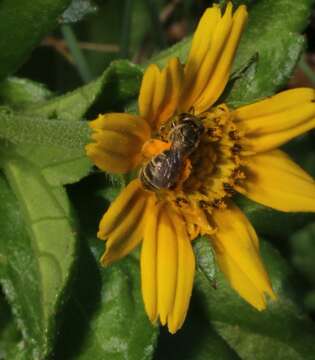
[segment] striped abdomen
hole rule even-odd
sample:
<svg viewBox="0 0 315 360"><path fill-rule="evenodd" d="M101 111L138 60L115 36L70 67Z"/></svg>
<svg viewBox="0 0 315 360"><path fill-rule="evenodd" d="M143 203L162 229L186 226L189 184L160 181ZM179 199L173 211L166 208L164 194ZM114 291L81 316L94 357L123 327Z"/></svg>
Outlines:
<svg viewBox="0 0 315 360"><path fill-rule="evenodd" d="M163 189L169 189L175 186L181 176L184 164L184 160L182 155L180 151L171 149L163 152L152 158L140 171L139 177L144 187L150 190L155 191Z"/></svg>

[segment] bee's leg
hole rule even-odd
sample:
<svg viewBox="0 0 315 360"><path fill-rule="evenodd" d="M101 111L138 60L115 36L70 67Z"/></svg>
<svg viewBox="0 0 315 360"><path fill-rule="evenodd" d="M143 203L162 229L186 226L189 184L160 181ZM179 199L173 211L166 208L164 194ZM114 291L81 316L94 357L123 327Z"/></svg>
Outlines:
<svg viewBox="0 0 315 360"><path fill-rule="evenodd" d="M185 161L185 162L182 173L176 186L175 191L181 189L183 184L188 178L190 175L192 167L190 159L187 158Z"/></svg>

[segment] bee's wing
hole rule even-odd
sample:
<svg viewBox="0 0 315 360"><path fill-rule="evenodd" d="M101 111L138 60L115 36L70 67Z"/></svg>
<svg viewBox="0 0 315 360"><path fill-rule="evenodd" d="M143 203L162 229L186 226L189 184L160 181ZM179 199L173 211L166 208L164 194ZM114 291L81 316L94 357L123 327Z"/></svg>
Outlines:
<svg viewBox="0 0 315 360"><path fill-rule="evenodd" d="M155 177L157 185L161 188L170 188L175 185L181 173L183 165L183 159L177 151L166 151L162 154L156 159L155 166Z"/></svg>

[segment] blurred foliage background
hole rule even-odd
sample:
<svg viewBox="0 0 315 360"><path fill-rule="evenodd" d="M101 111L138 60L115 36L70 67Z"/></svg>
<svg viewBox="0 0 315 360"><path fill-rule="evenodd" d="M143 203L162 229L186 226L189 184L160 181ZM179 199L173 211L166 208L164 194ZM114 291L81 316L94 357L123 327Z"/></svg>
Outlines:
<svg viewBox="0 0 315 360"><path fill-rule="evenodd" d="M75 210L74 223L79 223L80 252L73 246L79 255L75 256L78 267L72 289L72 295L62 303L63 311L53 311L54 324L46 328L45 320L33 314L24 314L37 306L31 302L38 295L24 295L25 284L19 284L19 277L13 279L17 287L8 304L4 296L0 295L0 359L87 359L194 359L313 359L315 339L315 224L313 216L289 216L269 212L239 200L263 240L262 251L276 284L285 295L279 303L260 316L238 299L218 274L219 290L214 290L213 260L209 254L210 273L204 269L198 273L191 309L183 331L172 337L163 329L159 338L157 329L149 325L143 312L139 286L138 262L132 256L109 269L100 271L97 260L104 245L95 239L98 219L124 182L114 183L94 169L91 176L81 180L90 170L87 165L69 165L68 170L64 167L53 173L44 172L49 161L36 153L34 162L36 173L39 167L51 186L67 184L67 193ZM0 25L0 47L8 49L5 73L38 82L26 95L16 87L12 96L12 83L4 81L0 85L0 105L33 104L65 93L97 79L90 88L92 97L99 81L106 83L104 71L114 60L127 59L137 64L144 64L153 56L191 34L203 12L211 3L206 0L73 0L66 10L56 18L39 11L39 23L46 21L51 32L43 36L37 32L35 17L29 17L24 25L14 21L23 5L23 1L15 0L16 7L5 13L10 0L0 0L0 9L12 23ZM27 168L18 173L12 168L4 166L4 174L9 180L10 189L1 174L0 181L0 223L3 233L11 242L11 249L16 239L27 239L17 202L32 201L33 193L25 185L25 195L20 198L16 189L22 187ZM60 97L59 106L50 105L25 111L26 114L61 119L90 118L101 111L108 111L122 106L102 97L96 104L91 100L83 109L71 110L82 100L77 93L70 98L70 106ZM304 33L306 40L303 53L289 83L283 87L315 86L315 8L312 4L313 10ZM285 148L298 163L315 177L315 132L299 137ZM123 100L136 97L139 84L139 73L126 63L112 68L123 84L118 92ZM269 17L268 6L278 2L283 9L294 7L294 1L278 0L246 0L233 3L246 3L250 10L261 4L261 17ZM31 45L23 47L23 32L26 28L34 32L33 44L37 46L29 56ZM4 250L0 240L0 276L3 286L7 285L7 275L2 272ZM20 35L21 47L10 53L10 40ZM16 258L29 251L24 240L19 251L11 250ZM33 152L22 147L18 152L32 161ZM70 207L59 193L67 215L72 218ZM196 251L199 255L209 251L201 242ZM29 263L25 256L18 270L20 274ZM21 51L21 60L12 61L15 52ZM313 1L303 0L300 4L310 7ZM37 193L41 182L33 178ZM14 222L17 231L10 228L10 221ZM296 308L291 303L292 298L300 306ZM32 351L25 350L25 341ZM15 303L20 296L22 305ZM117 344L112 336L117 333ZM31 277L24 283L33 281Z"/></svg>
<svg viewBox="0 0 315 360"><path fill-rule="evenodd" d="M72 10L67 10L59 20L60 24L55 31L45 37L29 59L17 72L18 76L29 78L47 85L49 89L59 92L64 92L72 89L99 76L110 63L116 59L126 58L138 64L143 63L155 54L181 40L193 31L202 13L209 5L210 1L206 0L124 0L120 1L110 0L75 0ZM303 61L296 71L289 83L289 87L314 85L315 80L313 72L315 68L315 14L313 13L311 20L305 32L307 39L307 46ZM250 3L255 1L246 1Z"/></svg>
<svg viewBox="0 0 315 360"><path fill-rule="evenodd" d="M154 54L179 41L192 32L201 15L210 2L205 0L124 0L120 1L110 0L77 0L74 5L77 11L67 12L60 18L61 25L52 33L43 39L41 45L36 48L29 59L18 72L19 76L26 77L46 84L53 91L63 92L74 88L89 80L93 79L100 75L111 62L116 59L126 58L138 64L146 61Z"/></svg>

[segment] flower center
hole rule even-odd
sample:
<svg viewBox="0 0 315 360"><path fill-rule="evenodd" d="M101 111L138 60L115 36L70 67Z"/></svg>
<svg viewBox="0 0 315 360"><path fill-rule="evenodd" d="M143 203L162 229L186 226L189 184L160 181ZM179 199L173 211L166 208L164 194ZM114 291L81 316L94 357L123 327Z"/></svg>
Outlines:
<svg viewBox="0 0 315 360"><path fill-rule="evenodd" d="M192 170L190 175L183 185L182 191L191 199L198 202L203 207L224 207L224 198L229 197L234 194L234 185L237 185L245 176L240 167L241 165L239 154L241 149L240 140L241 134L232 120L229 110L226 105L221 105L206 113L205 112L203 122L205 131L201 139L198 149L191 155L190 159L192 166Z"/></svg>
<svg viewBox="0 0 315 360"><path fill-rule="evenodd" d="M174 184L166 188L150 189L155 191L158 199L169 201L181 212L191 225L190 234L192 238L200 233L205 234L213 233L214 229L211 225L211 214L214 209L226 207L226 199L233 195L235 186L240 184L245 177L244 173L241 169L241 160L239 154L241 150L240 140L242 136L233 121L230 111L226 105L222 104L198 116L190 115L202 123L203 129L202 134L196 137L198 144L194 147L190 147L191 151L177 154L181 160L181 164L173 174L176 178ZM162 144L168 144L167 148L171 150L163 151L163 156L171 157L170 153L175 144L170 140L175 124L181 123L180 118L189 114L181 114L159 129L157 137ZM158 165L156 161L157 157L153 157L150 162L153 168ZM176 146L180 149L186 138L183 136ZM188 139L194 135L189 134ZM169 165L172 165L170 160Z"/></svg>

